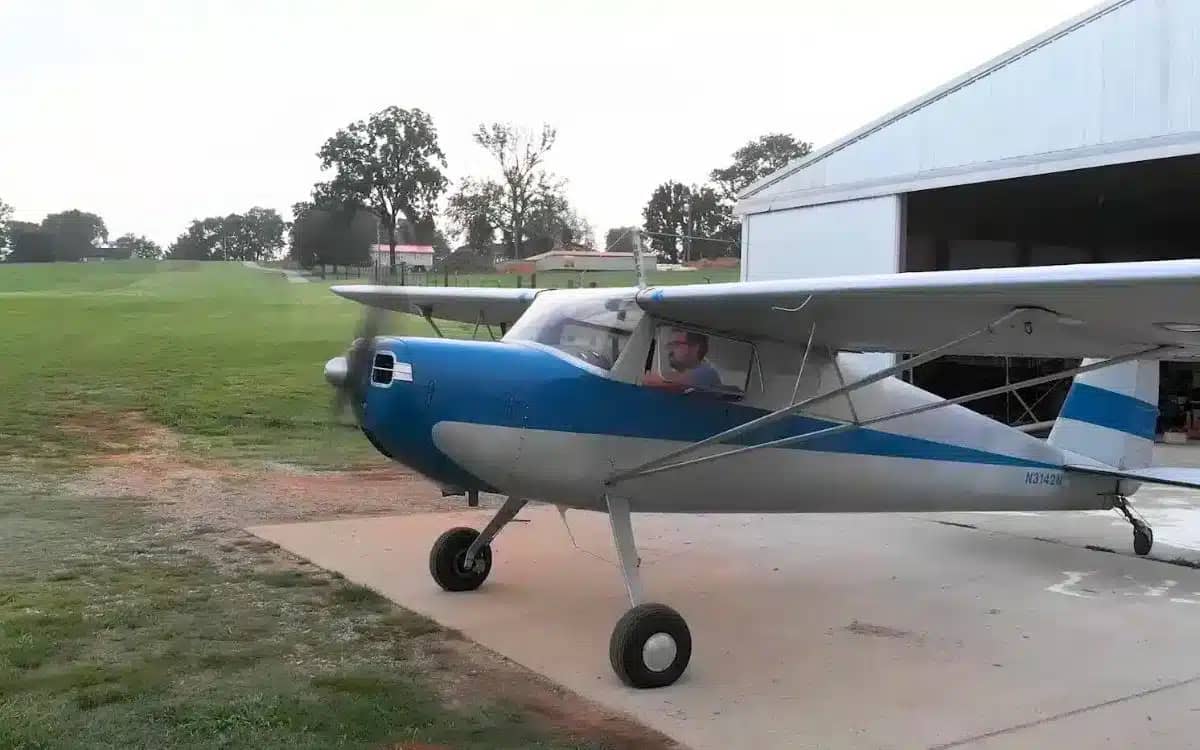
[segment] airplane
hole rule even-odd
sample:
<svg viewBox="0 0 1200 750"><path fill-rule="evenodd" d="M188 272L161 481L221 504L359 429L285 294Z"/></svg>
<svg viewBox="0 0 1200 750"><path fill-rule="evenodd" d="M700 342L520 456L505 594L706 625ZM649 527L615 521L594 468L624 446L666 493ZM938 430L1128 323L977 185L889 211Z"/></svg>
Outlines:
<svg viewBox="0 0 1200 750"><path fill-rule="evenodd" d="M446 592L472 591L484 584L493 564L490 543L531 499L571 509L606 512L631 608L616 622L609 643L610 663L619 680L635 688L667 687L683 674L692 655L692 635L682 614L643 595L631 513L1031 511L1116 509L1132 524L1134 552L1148 554L1154 534L1128 501L1143 483L1200 488L1200 470L1150 467L1157 413L1159 361L1200 358L1200 261L1186 260L597 289L438 288L365 285L333 286L333 293L368 306L363 327L345 355L328 360L324 377L352 407L359 428L380 453L424 475L450 494L498 493L507 499L483 529L451 528L434 541L428 561L433 580ZM946 400L902 380L903 374L946 355L1041 357L1080 360L1064 371ZM970 410L967 402L1073 377L1060 414L1045 440ZM378 329L385 310L422 315L437 337L383 337ZM442 338L437 319L461 322L503 333L499 341Z"/></svg>

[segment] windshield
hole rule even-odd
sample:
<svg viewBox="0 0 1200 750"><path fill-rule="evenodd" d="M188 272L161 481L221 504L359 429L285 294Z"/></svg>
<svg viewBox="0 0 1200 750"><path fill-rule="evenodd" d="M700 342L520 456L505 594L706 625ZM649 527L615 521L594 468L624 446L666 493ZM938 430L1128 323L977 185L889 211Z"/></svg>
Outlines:
<svg viewBox="0 0 1200 750"><path fill-rule="evenodd" d="M611 369L644 313L634 300L632 291L619 292L609 289L586 293L572 292L545 292L539 295L531 306L506 335L504 340L533 341L548 345L602 369Z"/></svg>

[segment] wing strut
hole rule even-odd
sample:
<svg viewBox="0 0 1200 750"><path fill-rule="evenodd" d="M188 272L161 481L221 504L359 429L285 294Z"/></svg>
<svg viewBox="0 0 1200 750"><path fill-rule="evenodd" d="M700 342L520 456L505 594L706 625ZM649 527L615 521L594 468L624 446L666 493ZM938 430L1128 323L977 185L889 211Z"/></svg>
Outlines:
<svg viewBox="0 0 1200 750"><path fill-rule="evenodd" d="M1059 372L993 388L861 421L843 423L809 432L664 465L664 462L709 444L729 433L743 434L748 426L765 423L768 418L777 418L796 411L794 407L784 408L732 429L689 445L639 466L615 474L605 482L609 486L634 478L658 473L767 448L785 447L821 437L827 437L851 430L1009 392L1019 389L1067 378L1144 357L1150 354L1177 347L1160 345L1105 360ZM795 406L804 406L817 399L824 400L862 387L878 379L873 375Z"/></svg>
<svg viewBox="0 0 1200 750"><path fill-rule="evenodd" d="M815 320L810 327L810 332L804 353L799 367L795 384L789 405L795 404L807 360L812 347L812 342L816 326ZM760 379L761 377L761 362L760 364Z"/></svg>
<svg viewBox="0 0 1200 750"><path fill-rule="evenodd" d="M437 334L439 338L444 338L445 336L437 325L432 316L432 306L424 306L420 308L422 315L424 318Z"/></svg>
<svg viewBox="0 0 1200 750"><path fill-rule="evenodd" d="M778 421L792 414L840 396L929 362L941 357L949 350L969 340L988 333L1011 318L1027 311L1027 308L1015 308L984 327L890 367L880 370L853 383L804 400L672 451L650 461L612 475L607 481L609 485L639 475L652 468L715 443L729 439Z"/></svg>

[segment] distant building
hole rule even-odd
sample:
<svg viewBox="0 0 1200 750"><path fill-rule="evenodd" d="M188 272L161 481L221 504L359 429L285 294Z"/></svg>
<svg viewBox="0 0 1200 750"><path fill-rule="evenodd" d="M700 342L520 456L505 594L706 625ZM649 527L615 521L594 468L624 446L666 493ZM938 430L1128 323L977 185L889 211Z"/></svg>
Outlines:
<svg viewBox="0 0 1200 750"><path fill-rule="evenodd" d="M422 271L431 269L434 261L434 248L430 245L406 245L396 244L395 249L395 260L396 266L406 265L411 270ZM372 255L377 265L387 266L390 262L390 249L388 244L375 244L372 249Z"/></svg>
<svg viewBox="0 0 1200 750"><path fill-rule="evenodd" d="M621 252L603 252L584 250L560 250L556 249L523 259L524 263L532 263L537 271L567 270L582 271L624 271L633 272L635 268L634 254ZM655 271L655 256L651 253L643 253L642 264L644 271Z"/></svg>

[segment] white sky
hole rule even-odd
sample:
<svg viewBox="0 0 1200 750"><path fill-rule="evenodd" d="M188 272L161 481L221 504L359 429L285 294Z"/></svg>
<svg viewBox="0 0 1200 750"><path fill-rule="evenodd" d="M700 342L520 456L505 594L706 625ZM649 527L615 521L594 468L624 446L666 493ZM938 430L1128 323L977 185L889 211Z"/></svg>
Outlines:
<svg viewBox="0 0 1200 750"><path fill-rule="evenodd" d="M469 137L478 123L497 119L533 126L548 121L560 130L548 166L568 181L568 195L602 240L606 227L641 222L640 210L655 185L669 178L699 183L746 141L766 132L786 131L821 146L1089 7L1095 0L763 0L660 2L650 0L426 2L400 0L254 1L0 0L0 198L15 207L17 220L39 221L46 212L77 208L101 214L113 237L131 230L168 245L192 219L266 205L284 213L322 177L315 152L336 129L388 105L423 108L434 117L452 180L488 172L491 162Z"/></svg>

